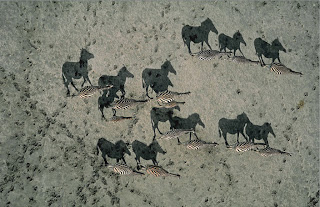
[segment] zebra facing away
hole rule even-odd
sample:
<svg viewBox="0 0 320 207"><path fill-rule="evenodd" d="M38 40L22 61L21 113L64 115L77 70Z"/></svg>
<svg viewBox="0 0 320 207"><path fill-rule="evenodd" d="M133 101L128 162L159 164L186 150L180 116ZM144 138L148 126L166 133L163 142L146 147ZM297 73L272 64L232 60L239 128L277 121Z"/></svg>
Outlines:
<svg viewBox="0 0 320 207"><path fill-rule="evenodd" d="M70 84L74 87L76 91L79 91L73 82L73 79L78 79L83 78L84 81L81 85L82 88L84 84L87 81L92 85L90 80L88 76L88 60L94 58L94 55L86 50L87 49L82 49L80 58L79 62L65 62L62 67L62 76L64 84L67 89L67 96L70 96L69 84Z"/></svg>

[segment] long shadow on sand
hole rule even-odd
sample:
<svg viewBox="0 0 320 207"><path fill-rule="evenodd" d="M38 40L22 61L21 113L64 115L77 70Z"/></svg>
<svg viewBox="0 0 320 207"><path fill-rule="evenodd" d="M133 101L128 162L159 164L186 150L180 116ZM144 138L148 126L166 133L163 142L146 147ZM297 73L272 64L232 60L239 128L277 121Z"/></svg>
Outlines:
<svg viewBox="0 0 320 207"><path fill-rule="evenodd" d="M270 132L275 138L276 136L272 128L271 123L269 123L267 122L260 126L259 125L255 125L250 122L245 126L245 132L249 139L249 141L253 142L254 144L254 139L259 140L264 140L264 144L269 148L268 135Z"/></svg>
<svg viewBox="0 0 320 207"><path fill-rule="evenodd" d="M137 163L137 165L138 167L141 162L140 163L140 158L142 158L145 160L152 160L153 164L154 165L158 165L158 161L156 160L158 152L159 153L164 154L167 152L165 151L164 151L156 140L153 140L151 144L148 145L144 143L137 140L135 140L132 144L133 152L134 152L136 156L135 159Z"/></svg>
<svg viewBox="0 0 320 207"><path fill-rule="evenodd" d="M191 129L195 130L196 126L199 125L205 128L205 125L201 119L199 114L198 113L194 113L185 118L175 116L170 118L169 120L170 124L170 129ZM195 132L194 135L196 136L197 140L198 138ZM190 140L191 138L191 132L190 134Z"/></svg>
<svg viewBox="0 0 320 207"><path fill-rule="evenodd" d="M255 125L249 120L248 116L244 113L238 115L236 119L230 119L222 118L220 119L218 124L219 128L219 135L221 138L221 134L224 137L226 146L230 146L229 145L227 141L227 133L232 134L237 134L237 143L239 143L239 134L243 134L241 135L247 140L245 141L250 141L254 143L254 140L264 140L264 144L268 147L269 146L268 139L268 134L271 133L275 138L276 136L271 126L271 125L272 124L267 122L260 126L259 125Z"/></svg>
<svg viewBox="0 0 320 207"><path fill-rule="evenodd" d="M241 53L243 57L244 55L240 48L240 43L243 43L246 47L246 43L243 38L242 34L238 31L235 33L234 33L233 37L228 36L223 33L221 33L218 37L219 44L219 48L222 53L223 49L225 53L227 47L231 52L233 49L234 53L234 57L236 52L238 49Z"/></svg>
<svg viewBox="0 0 320 207"><path fill-rule="evenodd" d="M176 75L176 71L173 67L170 61L166 60L162 65L160 69L153 69L147 68L143 70L142 75L142 84L143 88L145 88L147 97L150 98L148 91L149 87L156 93L168 90L169 85L170 86L174 87L168 76L169 73L172 73Z"/></svg>
<svg viewBox="0 0 320 207"><path fill-rule="evenodd" d="M127 145L124 141L120 140L118 141L114 144L104 138L100 138L98 141L96 148L97 151L96 152L98 156L99 152L99 148L102 154L102 157L104 160L106 166L108 163L106 157L107 156L110 158L115 159L118 163L121 159L125 164L126 162L124 158L125 154L132 155L127 147Z"/></svg>
<svg viewBox="0 0 320 207"><path fill-rule="evenodd" d="M99 78L98 82L99 86L113 85L114 86L100 96L98 100L98 107L101 112L102 116L102 118L105 118L103 111L104 107L108 108L115 98L120 98L117 94L118 90L122 93L121 97L124 97L126 93L125 90L125 83L128 77L129 78L134 78L134 75L128 71L128 70L125 66L121 68L116 76L112 76L104 75ZM108 96L107 94L108 91Z"/></svg>
<svg viewBox="0 0 320 207"><path fill-rule="evenodd" d="M168 109L166 108L161 108L153 107L150 112L151 122L154 135L153 137L155 140L156 134L156 128L161 135L162 133L159 129L159 122L164 122L162 123L169 121L172 117L174 112L172 111L175 109L179 111L180 111L180 107L178 106L176 106L176 107Z"/></svg>
<svg viewBox="0 0 320 207"><path fill-rule="evenodd" d="M211 19L208 18L202 22L200 26L195 26L185 25L182 29L182 33L181 31L183 41L186 46L187 44L189 54L192 54L190 47L190 44L191 42L196 43L201 43L201 52L203 49L203 43L205 42L212 51L212 49L208 40L209 32L211 31L217 34L218 34L218 30L215 27Z"/></svg>
<svg viewBox="0 0 320 207"><path fill-rule="evenodd" d="M287 52L286 51L286 50L282 45L278 39L272 40L274 41L270 44L260 38L256 38L254 41L255 50L261 64L261 65L265 65L265 63L263 60L262 55L266 57L267 58L272 58L272 64L277 58L281 64L279 55L279 51Z"/></svg>
<svg viewBox="0 0 320 207"><path fill-rule="evenodd" d="M241 113L243 114L238 115L236 119L231 119L221 118L218 123L219 133L220 138L221 136L222 135L225 141L226 146L230 146L229 145L227 141L227 133L232 134L237 134L237 141L239 144L239 134L242 134L244 138L248 141L247 137L244 134L244 128L245 124L249 123L250 121L246 114L245 113Z"/></svg>
<svg viewBox="0 0 320 207"><path fill-rule="evenodd" d="M79 62L65 62L62 67L62 76L64 84L67 89L67 96L70 96L69 84L71 83L71 84L77 92L78 91L79 91L73 82L73 79L78 79L83 78L84 80L81 86L82 88L84 84L87 81L92 85L90 80L88 76L88 60L94 58L94 55L86 50L87 49L83 49L82 48Z"/></svg>

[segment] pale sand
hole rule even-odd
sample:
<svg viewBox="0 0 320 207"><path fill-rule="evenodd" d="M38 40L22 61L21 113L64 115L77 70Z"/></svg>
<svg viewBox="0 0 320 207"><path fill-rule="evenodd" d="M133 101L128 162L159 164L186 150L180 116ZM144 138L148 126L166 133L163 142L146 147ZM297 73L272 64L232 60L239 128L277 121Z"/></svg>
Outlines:
<svg viewBox="0 0 320 207"><path fill-rule="evenodd" d="M201 2L160 2L141 2L63 3L35 2L13 3L0 2L1 29L0 82L1 86L0 175L0 206L191 206L317 206L319 190L319 2L313 1L268 3L247 1L233 2L216 1L211 3ZM86 100L66 97L66 89L62 82L61 71L64 62L79 60L80 49L84 47L96 57L89 60L89 76L93 84L97 85L100 75L115 75L124 64L135 77L127 79L125 87L128 98L145 99L141 74L144 68L160 68L167 58L178 73L168 75L174 86L168 89L175 91L192 91L180 111L175 110L175 116L185 117L197 112L206 127L196 126L197 135L205 141L218 142L219 146L210 150L190 151L176 144L176 140L162 140L158 143L168 152L164 155L159 153L157 160L169 172L181 174L181 179L170 177L163 179L150 176L117 177L104 166L101 154L95 155L97 140L102 137L114 143L119 140L132 143L135 139L150 145L153 135L150 119L151 102L134 110L118 111L119 115L131 116L135 112L136 119L112 124L103 122L97 106L98 95ZM210 18L219 32L231 36L239 29L248 45L241 45L243 53L250 59L257 60L253 40L261 36L269 43L277 37L288 52L280 52L281 61L290 68L303 73L302 77L293 75L279 76L259 66L247 66L220 60L201 61L189 55L181 37L181 28L186 24L199 26L206 18ZM294 153L291 157L278 156L266 158L252 152L240 154L226 149L223 138L219 138L218 121L222 118L233 119L244 111L254 124L261 125L265 122L271 122L277 138L269 135L270 146ZM218 35L210 31L208 40L213 49L218 49ZM132 154L125 157L129 166L136 167L135 156L130 148ZM158 124L163 132L169 130L169 122ZM201 45L191 43L192 52L198 52ZM228 135L229 144L236 142L236 135ZM108 118L112 114L111 109L103 109ZM83 79L74 82L79 89ZM141 159L143 165L153 162ZM71 94L76 94L75 90L70 86ZM302 101L304 105L298 109L297 105ZM107 158L110 163L115 163L114 159ZM264 58L265 62L270 63L270 59ZM188 136L180 139L186 141Z"/></svg>

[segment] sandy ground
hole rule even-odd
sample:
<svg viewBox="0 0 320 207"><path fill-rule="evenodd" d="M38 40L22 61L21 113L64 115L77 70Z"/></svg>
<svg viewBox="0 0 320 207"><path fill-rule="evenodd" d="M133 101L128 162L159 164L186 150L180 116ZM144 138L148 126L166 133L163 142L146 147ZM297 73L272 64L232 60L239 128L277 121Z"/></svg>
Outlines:
<svg viewBox="0 0 320 207"><path fill-rule="evenodd" d="M226 2L222 1L208 2L111 2L90 3L33 2L0 2L1 31L0 80L1 87L0 176L0 206L222 206L318 206L319 195L319 3L315 1L286 2L256 1ZM125 84L126 96L138 99L146 99L141 74L146 67L158 69L168 59L177 73L168 76L173 84L172 91L191 91L191 95L183 100L187 103L174 112L174 116L185 118L194 113L199 115L206 127L196 126L197 136L206 141L219 143L219 147L197 151L190 151L173 140L162 140L158 142L167 154L158 154L157 162L169 172L181 174L181 180L173 177L159 178L149 176L116 176L105 167L101 154L96 155L96 145L100 137L114 143L120 140L131 144L135 139L150 145L153 135L150 119L151 102L128 111L119 111L119 115L130 116L135 113L136 118L114 124L103 121L98 106L98 94L87 100L68 97L61 77L63 64L68 61L78 62L81 48L85 48L95 56L89 60L89 78L96 86L101 75L116 75L123 64L135 77L128 78ZM239 29L248 46L240 45L246 57L257 60L253 41L259 37L270 43L277 37L288 52L280 52L281 61L293 70L302 72L304 76L286 75L279 76L260 66L249 66L221 60L202 61L190 56L181 38L181 30L184 25L199 26L206 18L210 18L219 32L231 36ZM222 118L233 119L244 111L253 124L260 125L270 121L277 138L269 135L270 146L292 153L291 157L277 156L265 158L254 152L239 153L226 149L223 138L219 138L218 121ZM218 49L218 35L210 31L208 40L213 49ZM128 166L136 167L135 155L129 145L131 156L125 156ZM158 124L161 131L169 131L169 122ZM200 44L190 44L193 52L200 51ZM228 135L229 144L236 142L236 135ZM105 117L110 117L112 113L110 108L104 108ZM150 160L141 160L142 165L153 164ZM76 87L81 88L82 80L75 80ZM116 163L115 159L107 158L109 163ZM70 85L71 94L77 93ZM268 64L272 60L263 58ZM188 136L180 138L186 142ZM240 142L244 140L240 134Z"/></svg>

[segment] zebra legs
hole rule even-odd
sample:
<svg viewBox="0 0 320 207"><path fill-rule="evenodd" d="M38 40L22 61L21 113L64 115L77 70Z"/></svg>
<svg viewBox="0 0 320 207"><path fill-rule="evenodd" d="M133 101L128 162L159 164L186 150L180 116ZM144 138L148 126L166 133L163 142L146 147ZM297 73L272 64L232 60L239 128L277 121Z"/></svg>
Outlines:
<svg viewBox="0 0 320 207"><path fill-rule="evenodd" d="M225 143L226 146L230 146L229 145L227 141L227 133L223 133L222 136L224 137Z"/></svg>
<svg viewBox="0 0 320 207"><path fill-rule="evenodd" d="M186 46L187 44L189 54L191 55L192 53L191 54L190 44L190 40L188 41L186 41Z"/></svg>
<svg viewBox="0 0 320 207"><path fill-rule="evenodd" d="M206 43L210 49L211 51L212 49L209 43L208 44L208 40L205 41Z"/></svg>
<svg viewBox="0 0 320 207"><path fill-rule="evenodd" d="M239 50L241 53L244 58L244 55L240 48L239 49ZM234 55L235 57L235 54L236 50L235 50Z"/></svg>
<svg viewBox="0 0 320 207"><path fill-rule="evenodd" d="M74 87L76 91L79 91L74 84L72 80L70 82L73 87ZM69 94L70 92L68 88Z"/></svg>

